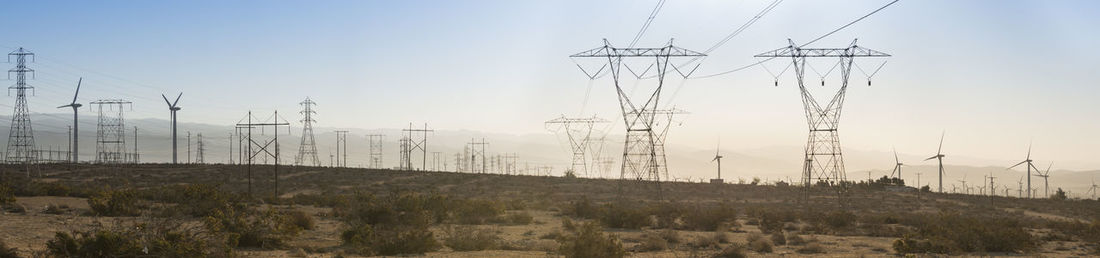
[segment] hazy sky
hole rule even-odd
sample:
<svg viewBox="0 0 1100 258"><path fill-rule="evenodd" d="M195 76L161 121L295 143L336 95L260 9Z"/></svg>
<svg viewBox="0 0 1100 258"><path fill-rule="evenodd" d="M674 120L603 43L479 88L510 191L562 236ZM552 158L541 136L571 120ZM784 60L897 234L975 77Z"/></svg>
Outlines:
<svg viewBox="0 0 1100 258"><path fill-rule="evenodd" d="M0 14L0 48L26 47L38 55L31 108L42 119L62 119L67 111L53 108L67 103L78 76L85 77L80 103L102 98L125 98L135 102L129 118L167 117L168 111L159 94L183 93L180 121L230 125L250 109L266 115L277 108L287 120L297 121L298 103L308 95L318 103L318 127L394 128L427 121L434 129L460 129L521 134L546 133L542 122L564 113L593 115L615 120L618 110L610 79L588 80L566 56L601 45L602 37L619 46L628 45L657 1L499 1L37 1L8 4ZM887 152L894 146L902 153L933 155L940 132L947 130L945 153L1008 162L1023 158L1029 141L1035 141L1034 159L1055 162L1072 169L1099 169L1100 123L1097 53L1100 1L1001 1L903 0L897 4L812 46L841 48L857 37L860 45L895 55L867 88L864 74L854 70L840 130L845 148ZM669 143L710 150L720 137L724 150L745 151L776 146L803 146L807 131L799 95L790 70L773 87L773 78L761 67L707 79L669 80L665 103L691 112L671 134ZM806 42L885 4L888 0L820 1L786 0L760 21L710 55L696 73L711 74L754 62L752 55L787 45L786 38ZM638 46L660 46L673 37L676 45L700 51L710 47L772 1L672 1L668 1ZM821 99L837 88L835 72L823 90L813 71L806 74ZM783 70L787 63L777 60L765 64L773 71ZM863 68L877 66L881 60L858 61ZM830 60L814 63L818 69L828 69ZM0 102L0 108L10 109L11 99ZM64 128L35 128L60 132Z"/></svg>

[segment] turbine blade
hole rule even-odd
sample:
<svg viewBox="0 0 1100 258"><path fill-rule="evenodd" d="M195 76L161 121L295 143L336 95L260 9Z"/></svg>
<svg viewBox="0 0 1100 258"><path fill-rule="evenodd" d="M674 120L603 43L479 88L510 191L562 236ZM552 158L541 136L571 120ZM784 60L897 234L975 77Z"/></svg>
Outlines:
<svg viewBox="0 0 1100 258"><path fill-rule="evenodd" d="M892 151L894 152L895 160L896 162L894 163L900 163L896 150L896 148Z"/></svg>
<svg viewBox="0 0 1100 258"><path fill-rule="evenodd" d="M1011 169L1022 164L1026 163L1028 161L1024 160L1026 161L1021 161L1021 162L1014 165L1006 169Z"/></svg>
<svg viewBox="0 0 1100 258"><path fill-rule="evenodd" d="M162 97L165 101L166 103L170 108L172 105L172 103L168 100L167 99L165 95L163 94L162 93Z"/></svg>
<svg viewBox="0 0 1100 258"><path fill-rule="evenodd" d="M73 98L72 103L76 103L76 102L79 92L82 82L82 78L81 76L78 80L78 84Z"/></svg>
<svg viewBox="0 0 1100 258"><path fill-rule="evenodd" d="M941 132L941 140L939 144L939 147L937 151L937 155L942 154L942 145L944 138L945 134L945 130L942 134Z"/></svg>
<svg viewBox="0 0 1100 258"><path fill-rule="evenodd" d="M182 91L177 97L173 103L172 104L173 107L176 107L176 103L177 104L179 100L182 95Z"/></svg>
<svg viewBox="0 0 1100 258"><path fill-rule="evenodd" d="M934 159L938 157L938 154L937 156L933 156L925 159L924 161L926 161Z"/></svg>

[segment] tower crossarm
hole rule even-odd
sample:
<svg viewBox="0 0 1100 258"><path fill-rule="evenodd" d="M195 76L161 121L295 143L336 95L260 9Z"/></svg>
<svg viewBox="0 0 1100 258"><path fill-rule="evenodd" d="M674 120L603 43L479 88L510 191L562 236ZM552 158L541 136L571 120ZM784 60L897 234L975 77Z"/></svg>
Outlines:
<svg viewBox="0 0 1100 258"><path fill-rule="evenodd" d="M569 56L574 58L595 57L680 57L702 57L707 55L705 54L672 45L671 40L667 46L656 48L618 48L614 47L605 39L604 41L605 45L578 53Z"/></svg>
<svg viewBox="0 0 1100 258"><path fill-rule="evenodd" d="M856 45L852 45L846 48L802 48L792 45L773 50L756 55L753 57L770 57L774 58L779 57L888 57L892 55Z"/></svg>

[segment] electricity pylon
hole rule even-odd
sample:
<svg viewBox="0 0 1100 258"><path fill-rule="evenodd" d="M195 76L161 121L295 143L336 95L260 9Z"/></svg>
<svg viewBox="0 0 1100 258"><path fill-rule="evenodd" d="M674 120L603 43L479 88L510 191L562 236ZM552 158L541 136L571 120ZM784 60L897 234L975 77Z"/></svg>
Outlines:
<svg viewBox="0 0 1100 258"><path fill-rule="evenodd" d="M421 169L427 169L427 134L430 132L434 132L434 130L429 130L426 122L423 129L413 129L411 122L408 129L402 129L404 136L401 147L401 168L407 170L413 170L412 155L413 152L419 149L421 153L422 164ZM416 133L422 133L421 137L416 138Z"/></svg>
<svg viewBox="0 0 1100 258"><path fill-rule="evenodd" d="M589 147L594 125L598 123L606 123L609 121L594 116L590 118L569 118L564 115L548 121L544 124L547 129L553 132L564 132L569 142L572 153L572 168L575 172L580 173L585 176L589 176L589 162L587 162L588 156L585 154Z"/></svg>
<svg viewBox="0 0 1100 258"><path fill-rule="evenodd" d="M681 48L673 45L671 39L666 46L651 48L614 48L605 38L603 46L572 55L571 58L599 58L608 60L606 66L614 82L626 131L626 138L624 142L623 161L620 173L620 179L630 178L645 181L655 182L660 199L660 170L658 162L657 142L659 138L654 129L655 113L650 111L657 110L666 75L672 68L683 75L678 68L670 63L671 57L702 57L707 55L702 53ZM656 67L656 73L652 78L656 78L656 87L643 102L636 103L627 91L622 90L620 76L622 68L627 68L632 74L634 71L623 62L628 58L650 58L655 62L649 67ZM635 74L639 79L643 78L650 69L648 68L640 74ZM593 75L589 74L589 78L596 78L602 69Z"/></svg>
<svg viewBox="0 0 1100 258"><path fill-rule="evenodd" d="M809 187L816 181L839 186L846 180L845 168L842 156L839 136L837 132L842 108L844 102L850 74L855 58L874 57L887 57L891 55L856 45L855 40L846 48L804 48L789 40L788 46L756 55L755 57L777 58L786 57L791 58L801 95L809 128L809 135L804 154L804 166L802 174L803 185ZM827 104L823 106L812 96L805 86L804 74L806 70L806 61L807 57L818 58L840 58L839 63L841 74L841 87ZM840 194L844 192L844 187L839 187Z"/></svg>
<svg viewBox="0 0 1100 258"><path fill-rule="evenodd" d="M383 157L382 146L382 142L383 134L370 134L372 135L367 135L369 148L369 156L368 167L370 168L379 169L383 168L383 163L382 161Z"/></svg>
<svg viewBox="0 0 1100 258"><path fill-rule="evenodd" d="M125 161L124 155L125 151L125 140L124 107L126 105L131 105L130 101L118 99L113 99L109 100L99 100L89 103L92 105L97 105L98 109L97 136L96 148L97 152L95 163L106 164L119 164ZM117 107L117 112L113 117L108 113ZM107 107L106 111L103 106Z"/></svg>
<svg viewBox="0 0 1100 258"><path fill-rule="evenodd" d="M337 142L336 147L336 166L347 167L347 135L348 131L339 130L334 132L336 133L336 138Z"/></svg>
<svg viewBox="0 0 1100 258"><path fill-rule="evenodd" d="M6 163L21 163L27 165L35 162L37 158L35 141L26 96L27 89L33 90L35 88L26 84L26 74L35 72L26 66L26 57L30 56L33 62L34 54L25 50L24 48L21 48L8 54L8 62L10 62L12 56L16 56L16 67L8 71L10 77L10 73L16 73L16 83L8 89L16 89L16 101L14 108L6 152L5 159ZM28 177L31 171L28 168Z"/></svg>
<svg viewBox="0 0 1100 258"><path fill-rule="evenodd" d="M203 140L202 133L198 133L197 136L197 140L196 159L195 163L202 164L204 164L204 145Z"/></svg>
<svg viewBox="0 0 1100 258"><path fill-rule="evenodd" d="M303 124L301 144L299 146L299 150L295 160L295 165L310 164L314 166L320 166L321 164L318 158L313 130L312 123L317 122L311 117L316 113L312 108L312 106L317 104L307 97L304 101L298 104L303 105L303 110L299 112L305 117L301 121Z"/></svg>

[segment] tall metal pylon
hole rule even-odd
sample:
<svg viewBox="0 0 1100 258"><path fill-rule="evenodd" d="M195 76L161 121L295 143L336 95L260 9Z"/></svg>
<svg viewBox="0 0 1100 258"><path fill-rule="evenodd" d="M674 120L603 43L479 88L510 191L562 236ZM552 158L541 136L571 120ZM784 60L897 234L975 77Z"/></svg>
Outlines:
<svg viewBox="0 0 1100 258"><path fill-rule="evenodd" d="M684 73L670 62L672 57L703 57L707 55L672 45L671 39L666 46L654 48L614 48L605 38L603 46L572 55L571 58L601 58L609 61L605 66L614 82L626 131L620 179L632 179L655 182L660 197L660 170L658 166L658 157L657 146L658 136L653 128L655 117L653 110L657 110L666 76L671 69L685 77ZM624 67L640 80L646 78L656 78L656 87L643 102L637 103L633 100L628 92L623 90L620 75ZM652 58L654 62L639 74L623 62L628 58ZM592 79L598 77L603 68L593 74L585 73ZM646 75L654 66L657 73L650 77Z"/></svg>
<svg viewBox="0 0 1100 258"><path fill-rule="evenodd" d="M34 70L26 67L26 57L30 56L34 62L34 54L21 47L17 50L8 54L8 61L10 64L12 55L16 57L16 66L8 71L9 77L11 73L16 73L16 83L9 87L9 93L11 89L16 90L16 101L14 108L6 152L5 159L6 163L13 163L30 164L37 161L36 148L33 130L31 122L29 109L26 98L26 91L29 89L33 91L34 87L26 85L27 73L32 73L33 77Z"/></svg>
<svg viewBox="0 0 1100 258"><path fill-rule="evenodd" d="M274 177L274 187L273 196L277 197L279 192L278 187L278 182L280 159L280 147L278 139L279 131L279 126L285 126L288 134L290 129L289 127L290 123L278 115L277 109L269 121L259 122L253 119L252 111L249 111L247 117L240 120L236 123L236 128L247 132L246 136L247 145L242 162L247 159L246 168L249 196L251 197L253 193L252 186L252 167L257 155L262 155L265 159L271 156L274 160ZM263 129L269 126L273 128L274 134L273 139L254 139L252 132L255 128Z"/></svg>
<svg viewBox="0 0 1100 258"><path fill-rule="evenodd" d="M669 177L665 145L669 130L674 122L673 118L677 115L688 114L690 113L674 107L669 109L650 110L654 115L654 123L653 128L656 130L654 143L655 147L655 151L657 154L656 165L659 175L660 175L667 179Z"/></svg>
<svg viewBox="0 0 1100 258"><path fill-rule="evenodd" d="M133 104L129 101L118 99L105 99L91 102L90 105L96 105L98 109L97 136L96 147L97 152L95 162L102 164L118 164L126 162L125 153L125 133L124 106ZM118 111L112 116L112 111Z"/></svg>
<svg viewBox="0 0 1100 258"><path fill-rule="evenodd" d="M197 135L196 158L195 163L202 164L204 164L204 147L202 133L198 133Z"/></svg>
<svg viewBox="0 0 1100 258"><path fill-rule="evenodd" d="M303 124L301 144L299 146L299 150L295 160L295 165L299 165L308 164L314 166L321 166L321 162L318 157L313 130L312 123L317 122L313 119L313 115L317 113L313 109L313 107L316 103L307 97L304 101L299 103L304 108L300 112L303 116L302 122Z"/></svg>
<svg viewBox="0 0 1100 258"><path fill-rule="evenodd" d="M423 129L413 129L411 122L408 129L402 129L404 136L402 140L401 151L402 156L401 163L401 168L407 170L413 170L412 153L419 149L421 153L422 166L419 169L427 169L427 161L428 157L427 152L427 136L429 132L434 132L434 130L429 130L426 122ZM421 135L418 139L416 133L421 133Z"/></svg>
<svg viewBox="0 0 1100 258"><path fill-rule="evenodd" d="M347 167L347 135L348 131L343 130L334 131L336 134L336 142L337 140L336 149L336 166L343 167Z"/></svg>
<svg viewBox="0 0 1100 258"><path fill-rule="evenodd" d="M804 186L810 186L816 181L838 186L846 180L845 170L839 138L837 131L850 73L855 58L872 57L889 57L890 55L856 45L855 40L846 48L804 48L789 40L789 46L766 52L754 56L771 58L790 57L793 64L809 128L809 134L804 154L804 165L802 173L802 182ZM804 74L806 70L806 57L814 57L839 58L838 63L841 74L841 86L828 104L823 107L809 92L805 86ZM844 191L844 187L840 187L839 191Z"/></svg>
<svg viewBox="0 0 1100 258"><path fill-rule="evenodd" d="M586 154L589 149L592 138L593 129L596 124L609 122L607 120L593 116L589 118L570 118L563 115L561 117L546 121L544 125L548 130L553 132L564 133L569 142L572 155L571 169L576 172L584 176L590 176L594 169L590 169L591 162L588 162L589 156Z"/></svg>
<svg viewBox="0 0 1100 258"><path fill-rule="evenodd" d="M372 134L371 135L367 135L369 148L369 153L368 168L379 169L383 168L383 157L382 144L383 134Z"/></svg>
<svg viewBox="0 0 1100 258"><path fill-rule="evenodd" d="M467 166L471 173L477 173L482 174L488 172L487 157L487 146L490 144L483 138L479 142L472 139L468 146L469 153L468 157Z"/></svg>

